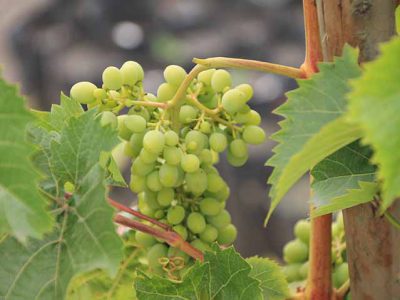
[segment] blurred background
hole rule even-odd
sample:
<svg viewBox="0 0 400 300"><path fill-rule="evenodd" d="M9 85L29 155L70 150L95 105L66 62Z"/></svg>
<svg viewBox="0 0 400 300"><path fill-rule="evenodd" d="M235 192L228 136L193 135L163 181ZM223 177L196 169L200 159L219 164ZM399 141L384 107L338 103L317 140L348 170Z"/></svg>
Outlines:
<svg viewBox="0 0 400 300"><path fill-rule="evenodd" d="M179 64L189 71L193 65L191 59L195 57L228 56L262 60L299 67L304 57L304 39L302 9L301 1L293 0L126 0L0 0L0 63L3 75L8 80L20 84L22 92L29 98L32 107L48 110L52 103L59 103L60 90L68 94L70 87L77 81L90 81L99 85L103 68L112 65L119 67L126 60L137 60L145 69L145 87L147 91L155 93L159 84L163 81L162 72L168 64ZM271 155L274 143L270 140L263 145L251 148L249 162L242 168L232 168L223 159L218 167L231 188L231 196L228 202L228 209L239 232L236 248L245 256L266 254L279 257L284 243L293 237L292 226L297 219L306 217L308 208L308 179L304 179L292 189L275 212L267 228L262 227L269 205L267 179L272 169L263 165ZM274 75L243 71L232 71L235 83L251 83L256 93L250 104L263 116L263 126L269 135L277 130L279 118L270 112L284 101L284 92L297 86L293 80ZM127 190L113 190L113 197L127 203L135 200L133 194Z"/></svg>

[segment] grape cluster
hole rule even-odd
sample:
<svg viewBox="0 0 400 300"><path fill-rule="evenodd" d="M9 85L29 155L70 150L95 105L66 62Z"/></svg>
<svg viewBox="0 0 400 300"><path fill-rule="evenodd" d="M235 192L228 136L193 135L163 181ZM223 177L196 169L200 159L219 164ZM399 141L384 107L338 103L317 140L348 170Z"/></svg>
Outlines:
<svg viewBox="0 0 400 300"><path fill-rule="evenodd" d="M101 113L101 124L117 128L121 139L126 141L125 153L132 159L130 185L130 189L138 195L138 208L140 212L168 225L184 239L197 249L204 251L210 249L210 244L216 242L222 245L231 245L237 237L237 231L225 206L230 193L229 188L214 166L219 160L220 155L225 151L228 162L234 166L241 166L248 160L248 144L261 144L265 139L265 133L259 125L261 121L260 115L247 105L253 94L252 87L245 83L232 88L231 76L227 71L211 69L200 72L190 84L178 105L171 105L179 87L188 76L184 69L175 65L168 66L164 71L165 82L160 85L156 95L144 92L142 83L144 75L143 70L137 62L126 62L120 69L113 67L106 68L103 74L103 87L99 88L89 82L81 82L74 85L70 93L71 97L91 107L97 107ZM136 241L147 250L147 259L150 269L154 272L160 274L167 272L170 277L177 277L176 272L193 262L188 255L145 233L136 232ZM128 108L128 114L116 116L123 108ZM156 106L163 102L166 106Z"/></svg>
<svg viewBox="0 0 400 300"><path fill-rule="evenodd" d="M307 277L309 268L309 264L308 260L309 256L310 228L310 222L307 220L299 220L295 225L294 229L295 239L289 242L284 246L283 253L283 258L286 264L283 268L286 277L292 288L295 290L299 287L304 287ZM336 221L332 223L332 279L334 287L338 288L349 279L348 265L346 261L346 246L345 241L343 219L342 214L338 214Z"/></svg>

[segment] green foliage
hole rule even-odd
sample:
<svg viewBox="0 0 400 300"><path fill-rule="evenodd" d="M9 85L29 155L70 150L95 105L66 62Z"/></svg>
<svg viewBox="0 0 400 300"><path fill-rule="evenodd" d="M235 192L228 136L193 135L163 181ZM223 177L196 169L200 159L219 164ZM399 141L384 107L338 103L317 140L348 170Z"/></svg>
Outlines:
<svg viewBox="0 0 400 300"><path fill-rule="evenodd" d="M365 70L361 78L352 82L353 90L349 96L350 119L363 128L364 136L363 141L371 146L374 151L372 160L378 167L377 177L382 183L382 211L389 207L395 199L400 196L400 175L399 171L400 167L400 136L398 132L400 125L400 86L399 82L400 74L400 62L399 58L400 48L400 38L396 37L391 41L381 47L382 54L375 61L365 64Z"/></svg>
<svg viewBox="0 0 400 300"><path fill-rule="evenodd" d="M7 233L11 234L21 241L25 241L27 237L41 238L43 234L51 230L53 222L51 216L45 209L47 204L45 199L40 194L37 187L40 176L33 166L29 159L34 150L33 146L26 142L26 126L35 118L25 109L25 101L18 93L16 87L9 85L0 78L0 152L1 156L0 171L0 235Z"/></svg>
<svg viewBox="0 0 400 300"><path fill-rule="evenodd" d="M100 163L102 167L106 170L106 179L108 184L113 186L126 187L127 187L127 185L115 160L111 152L102 152L100 155Z"/></svg>
<svg viewBox="0 0 400 300"><path fill-rule="evenodd" d="M363 203L371 201L377 192L378 185L375 181L376 166L370 164L370 159L372 152L370 148L365 146L361 146L358 141L346 146L328 157L322 161L314 168L311 173L314 179L312 184L313 196L312 200L316 207L311 216L318 216L351 207Z"/></svg>
<svg viewBox="0 0 400 300"><path fill-rule="evenodd" d="M266 222L282 198L294 183L309 169L321 160L343 146L359 138L359 132L357 128L349 128L344 120L336 120L343 115L346 108L346 100L345 96L349 90L348 80L360 76L360 70L357 60L357 51L349 47L345 47L342 57L336 58L333 63L319 63L320 72L315 74L309 80L298 80L299 88L288 93L288 101L282 105L276 110L276 114L283 116L286 119L280 122L281 130L273 135L273 139L280 143L274 149L274 155L266 164L275 168L268 181L272 186L270 194L272 200Z"/></svg>

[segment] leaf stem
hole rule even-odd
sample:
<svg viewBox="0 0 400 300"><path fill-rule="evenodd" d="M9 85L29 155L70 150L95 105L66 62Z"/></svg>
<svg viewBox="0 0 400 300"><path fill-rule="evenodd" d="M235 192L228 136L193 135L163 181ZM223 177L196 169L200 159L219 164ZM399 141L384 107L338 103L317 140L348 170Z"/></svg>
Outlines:
<svg viewBox="0 0 400 300"><path fill-rule="evenodd" d="M385 218L388 220L391 225L400 230L400 221L393 216L389 211L385 211L384 214Z"/></svg>
<svg viewBox="0 0 400 300"><path fill-rule="evenodd" d="M194 58L193 62L204 66L208 68L230 68L252 70L270 73L281 75L291 78L306 78L305 71L300 68L292 67L266 62L254 60L243 59L224 57L213 57L204 59Z"/></svg>

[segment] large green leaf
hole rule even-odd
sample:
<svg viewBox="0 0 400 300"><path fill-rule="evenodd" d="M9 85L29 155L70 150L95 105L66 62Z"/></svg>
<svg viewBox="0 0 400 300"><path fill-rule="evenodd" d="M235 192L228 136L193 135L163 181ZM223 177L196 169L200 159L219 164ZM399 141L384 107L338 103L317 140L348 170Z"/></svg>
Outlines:
<svg viewBox="0 0 400 300"><path fill-rule="evenodd" d="M318 216L351 207L363 203L371 201L377 192L378 185L375 181L376 166L370 164L370 159L373 151L368 147L362 146L356 141L331 155L314 167L311 173L314 179L312 184L313 194L312 200L316 208L312 213L312 216Z"/></svg>
<svg viewBox="0 0 400 300"><path fill-rule="evenodd" d="M0 79L0 165L0 234L9 233L13 235L21 241L23 241L28 237L41 238L44 233L51 230L53 223L51 216L46 210L46 200L39 193L37 188L40 176L33 166L29 159L32 154L34 149L32 145L26 142L26 128L29 122L33 121L33 116L25 109L25 100L18 94L17 89Z"/></svg>
<svg viewBox="0 0 400 300"><path fill-rule="evenodd" d="M372 160L378 167L377 177L382 183L382 211L389 207L395 199L400 196L400 136L399 132L400 124L400 38L395 36L392 41L382 46L382 53L380 57L374 61L364 65L365 69L363 75L357 80L353 81L353 90L349 96L349 101L350 119L361 126L365 135L363 142L370 144L374 151Z"/></svg>
<svg viewBox="0 0 400 300"><path fill-rule="evenodd" d="M287 299L289 295L289 290L287 281L283 273L281 268L278 264L271 260L267 258L255 257L251 257L246 259L247 263L249 263L252 267L250 272L250 276L260 281L260 285L263 291L264 299L273 300L280 300Z"/></svg>
<svg viewBox="0 0 400 300"><path fill-rule="evenodd" d="M335 59L333 63L319 63L320 72L315 74L309 80L298 80L299 88L286 94L289 99L274 112L286 119L280 122L281 130L272 136L279 143L273 150L274 154L266 164L275 168L268 181L272 186L270 194L272 201L266 222L282 198L294 183L308 170L321 160L340 148L359 137L359 128L349 128L344 120L334 121L342 116L346 109L346 95L350 89L348 81L361 75L357 60L357 51L349 47L344 47L343 56Z"/></svg>

